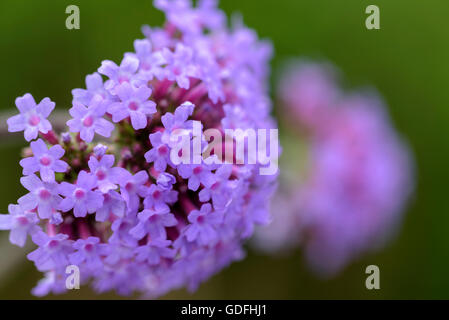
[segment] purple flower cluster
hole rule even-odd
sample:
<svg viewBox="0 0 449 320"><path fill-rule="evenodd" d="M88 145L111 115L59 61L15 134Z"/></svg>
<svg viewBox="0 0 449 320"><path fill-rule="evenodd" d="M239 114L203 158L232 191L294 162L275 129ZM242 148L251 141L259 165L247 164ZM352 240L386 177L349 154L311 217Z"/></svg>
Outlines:
<svg viewBox="0 0 449 320"><path fill-rule="evenodd" d="M271 54L271 44L259 41L255 33L240 24L228 29L224 15L213 0L202 0L196 8L187 0L156 0L156 6L166 12L167 22L163 28L143 28L146 38L134 42L135 52L125 54L120 64L104 60L97 72L86 77L86 89L73 89L72 119L67 122L69 132L55 133L46 119L55 105L47 98L36 104L29 93L15 101L21 114L8 120L9 132L24 131L28 141L41 137L25 152L31 156L20 161L24 176L20 182L30 192L9 208L9 215L0 215L0 229L11 231L11 243L23 246L29 234L37 249L27 256L46 276L32 292L37 295L65 292L66 266L73 264L80 268L82 283L91 283L97 293L115 289L122 296L137 291L151 297L157 297L171 290L185 286L191 290L230 263L243 257L242 242L251 235L254 225L267 222L269 199L275 188L276 176L260 176L257 165L240 165L174 164L170 159L170 152L181 142L170 140L170 134L177 129L188 128L194 119L207 128L270 128L273 124L270 114L271 105L267 92L268 61Z"/></svg>
<svg viewBox="0 0 449 320"><path fill-rule="evenodd" d="M279 195L275 203L277 213L281 207L282 213L273 215L273 224L266 228L261 228L256 245L270 251L278 251L282 248L291 248L299 244L303 244L308 264L319 274L326 276L334 274L362 253L379 247L395 229L401 217L401 211L413 187L412 172L412 162L409 152L392 127L380 99L372 93L343 93L333 79L333 74L327 65L307 64L292 67L281 83L280 96L290 113L296 115L295 124L301 128L299 138L304 140L308 147L306 167L306 178L300 182L290 182L286 191Z"/></svg>

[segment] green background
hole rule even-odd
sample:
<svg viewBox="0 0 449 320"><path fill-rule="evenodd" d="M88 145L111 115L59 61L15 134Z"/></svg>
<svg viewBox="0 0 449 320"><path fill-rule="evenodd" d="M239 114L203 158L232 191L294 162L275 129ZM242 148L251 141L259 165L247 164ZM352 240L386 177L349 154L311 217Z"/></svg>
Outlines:
<svg viewBox="0 0 449 320"><path fill-rule="evenodd" d="M232 265L206 283L193 295L183 291L171 293L166 298L242 299L353 298L449 298L449 212L448 208L449 66L449 0L387 0L383 1L343 0L225 0L220 5L227 13L240 12L246 24L257 31L261 37L272 39L275 49L273 67L274 75L284 60L298 55L330 60L344 71L347 87L372 85L378 89L387 103L395 125L411 146L417 161L417 190L411 201L400 233L385 249L376 254L371 254L354 263L332 280L319 280L304 267L300 252L292 257L270 258L250 251L247 259ZM71 89L84 86L84 77L97 69L104 58L119 62L125 51L131 51L134 38L142 38L140 28L142 24L161 25L164 15L152 7L152 1L84 0L1 0L0 5L0 89L0 111L13 109L16 96L29 92L39 100L49 95L61 110L70 107ZM25 145L10 136L1 135L0 152L0 212L7 212L7 204L15 202L24 191L20 185L20 149ZM29 292L40 276L31 263L24 260L5 278L0 278L0 298L32 298ZM370 291L365 288L365 267L370 264L379 265L381 272L381 289ZM81 30L65 29L65 8L72 3L78 5L81 13ZM380 8L381 30L366 30L365 25L365 7L376 3ZM97 296L87 288L56 298L117 298L112 294ZM0 259L8 259L8 255L0 251Z"/></svg>

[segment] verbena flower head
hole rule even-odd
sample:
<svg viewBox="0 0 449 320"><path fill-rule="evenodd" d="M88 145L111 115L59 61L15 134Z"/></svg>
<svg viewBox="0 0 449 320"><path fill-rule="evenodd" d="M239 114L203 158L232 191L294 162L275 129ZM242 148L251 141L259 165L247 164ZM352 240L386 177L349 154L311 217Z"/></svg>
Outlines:
<svg viewBox="0 0 449 320"><path fill-rule="evenodd" d="M313 230L313 236L309 239L305 249L310 264L319 272L327 274L336 272L364 251L378 248L396 228L401 219L403 207L413 187L411 176L411 162L408 151L389 124L389 120L380 106L377 98L369 96L347 96L340 102L338 114L334 114L333 125L325 135L311 144L309 160L313 167L313 171L305 185L301 187L300 211L302 212L303 228Z"/></svg>
<svg viewBox="0 0 449 320"><path fill-rule="evenodd" d="M8 120L10 131L24 130L27 140L35 139L39 131L42 139L32 142L29 157L21 161L24 175L21 182L30 193L19 199L19 205L10 206L10 215L0 215L0 229L11 230L11 242L22 246L29 234L38 248L27 256L46 276L32 292L37 295L65 292L66 266L73 264L79 267L83 283L90 282L96 291L116 290L121 295L137 291L154 298L176 288L185 287L194 290L200 283L232 262L243 257L242 242L251 235L254 224L267 221L269 196L274 190L276 176L259 176L258 165L240 164L224 164L176 165L170 158L170 152L180 144L169 136L178 129L191 128L193 121L200 121L202 127L223 130L230 128L270 128L274 125L270 115L271 104L267 94L268 61L271 51L270 44L259 41L255 33L239 24L230 31L221 11L217 9L215 1L200 1L196 8L188 0L156 1L157 6L165 11L168 19L163 28L144 28L146 38L134 41L135 52L126 53L120 63L104 60L97 72L86 77L86 89L73 89L73 105L69 112L72 117L67 123L69 133L55 133L46 119L54 105L46 98L37 106L29 93L16 101L21 114ZM235 108L238 118L231 112Z"/></svg>
<svg viewBox="0 0 449 320"><path fill-rule="evenodd" d="M340 99L342 94L336 84L338 73L336 69L330 64L318 64L303 62L299 64L294 60L288 65L288 69L280 80L279 87L279 97L288 111L292 116L293 123L299 123L303 126L312 130L320 126L324 126L328 120L327 118L332 116L331 110L336 107L335 102Z"/></svg>
<svg viewBox="0 0 449 320"><path fill-rule="evenodd" d="M293 67L281 82L280 97L286 108L296 115L296 128L301 128L297 137L307 144L308 154L304 178L300 183L292 181L275 202L275 213L281 208L282 213L273 215L274 223L258 234L257 245L269 251L279 251L300 244L304 247L306 258L313 270L322 275L329 276L339 271L348 263L363 253L380 247L396 228L406 201L413 188L412 160L408 150L391 125L385 109L379 97L371 92L344 93L330 75L329 65L301 64Z"/></svg>

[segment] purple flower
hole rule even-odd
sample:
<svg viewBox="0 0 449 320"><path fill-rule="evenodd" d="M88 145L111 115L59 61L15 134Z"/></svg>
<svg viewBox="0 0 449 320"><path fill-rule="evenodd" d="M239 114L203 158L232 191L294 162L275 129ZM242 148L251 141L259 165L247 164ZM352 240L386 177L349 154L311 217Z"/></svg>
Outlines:
<svg viewBox="0 0 449 320"><path fill-rule="evenodd" d="M64 144L70 144L72 141L72 137L70 133L71 132L64 132L62 133L61 134L61 139Z"/></svg>
<svg viewBox="0 0 449 320"><path fill-rule="evenodd" d="M112 234L108 241L109 243L114 245L118 245L117 249L120 251L124 251L123 254L126 256L132 255L132 247L137 246L138 240L131 234L130 230L136 225L136 217L129 215L127 217L121 218L114 221L111 226ZM110 252L107 259L113 259L114 253ZM123 253L117 253L120 255ZM114 263L113 261L109 263Z"/></svg>
<svg viewBox="0 0 449 320"><path fill-rule="evenodd" d="M53 225L59 225L64 221L62 216L61 213L54 208L51 212L51 216L49 218L49 223L51 223Z"/></svg>
<svg viewBox="0 0 449 320"><path fill-rule="evenodd" d="M114 62L107 60L103 61L101 66L98 70L99 73L105 75L110 78L105 83L105 89L113 94L117 94L115 90L120 84L127 83L131 83L138 69L139 65L139 60L135 57L128 55L124 57L119 67Z"/></svg>
<svg viewBox="0 0 449 320"><path fill-rule="evenodd" d="M98 209L96 213L96 220L102 222L107 221L112 213L116 217L122 218L124 216L126 209L126 205L124 199L115 191L111 191L103 194L104 201L103 202L103 206Z"/></svg>
<svg viewBox="0 0 449 320"><path fill-rule="evenodd" d="M170 47L176 42L175 39L171 38L171 37L170 33L166 30L162 28L151 28L151 27L147 25L143 25L141 28L142 34L150 41L152 45L154 50L159 50L165 47Z"/></svg>
<svg viewBox="0 0 449 320"><path fill-rule="evenodd" d="M204 82L204 86L207 90L209 97L213 103L217 103L219 100L222 101L224 100L225 96L223 88L222 80L220 77L220 72L219 67L215 63L211 63L209 68L200 69L198 77Z"/></svg>
<svg viewBox="0 0 449 320"><path fill-rule="evenodd" d="M307 126L317 127L322 126L326 126L327 118L332 116L329 110L336 107L336 103L340 98L341 94L335 80L336 72L332 66L325 64L302 63L300 64L292 64L281 80L278 91L280 96L284 102L284 106L288 108L288 111L297 122Z"/></svg>
<svg viewBox="0 0 449 320"><path fill-rule="evenodd" d="M217 0L206 0L198 1L198 4L196 8L191 7L190 1L180 0L156 0L154 5L165 12L168 21L173 24L184 33L191 36L201 34L205 28L216 30L224 27L226 18L223 12L217 9Z"/></svg>
<svg viewBox="0 0 449 320"><path fill-rule="evenodd" d="M202 206L200 210L194 210L188 214L188 220L191 224L185 229L185 234L189 242L197 241L201 245L205 245L210 246L215 244L218 237L218 233L216 229L217 225L222 222L223 216L218 212L212 212L211 204L207 203Z"/></svg>
<svg viewBox="0 0 449 320"><path fill-rule="evenodd" d="M275 204L275 211L284 211L278 215L273 215L274 224L259 235L258 244L268 250L290 249L294 245L302 244L307 263L316 273L326 277L333 276L351 261L361 256L364 252L379 248L395 230L400 220L404 205L413 187L412 160L408 151L391 125L382 102L377 96L357 93L346 93L341 90L333 76L333 68L325 64L301 64L292 67L280 83L280 96L292 116L292 124L301 128L307 134L302 137L308 146L307 177L300 184L288 185ZM254 219L263 219L263 211L259 206L266 194L260 194L250 200L248 207ZM252 224L248 222L244 229L249 230Z"/></svg>
<svg viewBox="0 0 449 320"><path fill-rule="evenodd" d="M177 202L178 192L174 190L167 190L157 185L152 184L148 189L146 196L144 200L144 205L146 209L155 209L156 211L163 210L168 210L169 206L167 205Z"/></svg>
<svg viewBox="0 0 449 320"><path fill-rule="evenodd" d="M50 293L57 294L61 294L67 291L66 284L66 277L65 270L63 271L58 270L58 272L53 270L45 273L44 278L38 281L38 283L36 287L32 289L31 293L38 297L42 297Z"/></svg>
<svg viewBox="0 0 449 320"><path fill-rule="evenodd" d="M211 187L214 182L214 177L210 170L214 170L214 165L199 164L195 165L187 164L180 164L178 167L178 172L183 179L188 179L188 188L193 191L197 191L201 183L202 184L207 187Z"/></svg>
<svg viewBox="0 0 449 320"><path fill-rule="evenodd" d="M150 265L154 266L160 264L162 258L166 258L170 259L174 257L177 251L169 247L173 241L168 240L156 239L151 239L145 246L141 246L135 249L136 260L140 262L146 262Z"/></svg>
<svg viewBox="0 0 449 320"><path fill-rule="evenodd" d="M249 238L253 234L255 226L259 225L263 226L269 224L270 221L269 200L274 192L275 190L275 186L268 186L262 191L255 192L254 191L247 204L248 213L241 222L242 232L242 238Z"/></svg>
<svg viewBox="0 0 449 320"><path fill-rule="evenodd" d="M34 262L38 270L43 271L47 271L67 266L69 262L68 255L73 252L72 246L73 240L68 240L68 236L64 234L58 234L51 237L42 231L38 231L32 235L32 239L35 244L39 246L36 250L27 255L28 259Z"/></svg>
<svg viewBox="0 0 449 320"><path fill-rule="evenodd" d="M309 179L301 187L300 197L303 214L300 227L306 231L313 230L304 244L308 263L317 273L327 276L332 275L340 270L350 261L384 241L400 219L403 206L413 187L411 180L411 163L408 152L398 139L386 120L382 111L369 99L362 99L355 102L352 97L345 100L345 107L337 114L333 114L331 123L327 124L327 133L314 141L310 148L310 161L314 164L313 172L309 173Z"/></svg>
<svg viewBox="0 0 449 320"><path fill-rule="evenodd" d="M99 272L103 264L101 257L105 255L108 251L107 249L107 245L100 243L100 239L97 237L89 237L86 239L79 239L73 244L73 248L77 251L69 255L69 259L72 264L79 266L84 265L87 269Z"/></svg>
<svg viewBox="0 0 449 320"><path fill-rule="evenodd" d="M133 293L133 288L138 288L143 287L141 270L143 266L139 266L133 263L120 263L120 261L132 261L133 252L131 248L125 247L118 245L114 245L110 251L110 255L105 259L106 265L103 272L97 274L94 279L93 288L100 293L115 289L118 295L128 296ZM110 261L116 261L115 263L111 263ZM114 265L113 269L110 265Z"/></svg>
<svg viewBox="0 0 449 320"><path fill-rule="evenodd" d="M58 207L62 199L58 193L58 185L55 183L50 183L42 182L35 174L21 178L22 185L31 193L29 193L18 200L19 204L26 210L33 210L37 208L37 211L41 219L49 219L52 217L53 213Z"/></svg>
<svg viewBox="0 0 449 320"><path fill-rule="evenodd" d="M126 170L120 167L113 167L116 158L112 155L103 155L100 160L93 156L92 155L88 163L91 172L97 179L97 185L99 189L102 193L107 193L108 191L116 189L121 177L126 176Z"/></svg>
<svg viewBox="0 0 449 320"><path fill-rule="evenodd" d="M25 245L28 234L32 234L40 228L36 224L40 221L34 212L26 211L19 205L12 205L12 204L8 206L9 215L0 214L0 230L10 230L10 234L9 239L11 243L21 247Z"/></svg>
<svg viewBox="0 0 449 320"><path fill-rule="evenodd" d="M139 205L140 201L140 197L145 197L148 193L148 189L145 185L147 182L149 177L146 171L142 170L135 174L134 176L129 173L124 177L120 179L120 191L122 196L126 203L128 208L128 212L137 212Z"/></svg>
<svg viewBox="0 0 449 320"><path fill-rule="evenodd" d="M174 141L171 136L172 132L178 129L184 129L191 130L193 126L192 120L188 121L187 120L192 114L195 106L189 102L185 102L177 107L174 114L167 112L160 118L165 128L165 132L158 132L154 133L149 136L152 145L152 149L148 151L145 155L147 162L154 163L154 167L157 171L161 172L165 171L168 163L171 167L175 167L175 166L170 159L170 150L177 145L178 141ZM191 135L191 131L189 131L189 135Z"/></svg>
<svg viewBox="0 0 449 320"><path fill-rule="evenodd" d="M140 78L146 83L151 80L155 77L160 78L163 70L162 65L166 63L160 51L153 52L151 42L147 39L142 40L135 40L134 42L135 54L128 54L132 57L136 57L139 61L139 76L136 78Z"/></svg>
<svg viewBox="0 0 449 320"><path fill-rule="evenodd" d="M113 99L109 92L104 88L103 84L103 80L100 74L96 72L86 76L86 86L87 90L85 89L72 89L72 93L74 100L84 105L89 105L93 98L96 96L100 98L105 101L111 100Z"/></svg>
<svg viewBox="0 0 449 320"><path fill-rule="evenodd" d="M254 236L251 240L251 244L257 249L263 252L275 255L289 253L298 247L300 240L298 236L298 218L301 216L297 214L298 208L296 201L291 198L291 195L286 192L282 192L275 195L271 206L277 211L272 216L270 223L257 229Z"/></svg>
<svg viewBox="0 0 449 320"><path fill-rule="evenodd" d="M157 211L146 209L138 214L138 218L139 222L134 228L130 230L130 234L139 240L146 236L148 234L151 239L161 239L165 240L167 236L165 228L168 227L176 226L178 222L174 215L167 209Z"/></svg>
<svg viewBox="0 0 449 320"><path fill-rule="evenodd" d="M94 148L93 151L94 155L98 158L100 158L104 155L105 155L108 149L108 147L101 144L97 144Z"/></svg>
<svg viewBox="0 0 449 320"><path fill-rule="evenodd" d="M136 88L128 83L124 83L116 87L117 94L121 101L113 103L109 106L108 112L112 114L112 118L114 122L119 122L128 117L130 117L133 128L137 130L145 128L148 122L148 117L157 112L155 102L148 100L152 93L151 89L145 86L143 86Z"/></svg>
<svg viewBox="0 0 449 320"><path fill-rule="evenodd" d="M154 167L157 171L161 172L165 171L167 167L167 163L173 166L173 165L170 159L170 148L167 143L162 142L163 133L157 132L149 135L149 137L153 148L145 154L145 158L148 163L154 162Z"/></svg>
<svg viewBox="0 0 449 320"><path fill-rule="evenodd" d="M60 204L60 210L67 212L72 209L75 217L85 217L87 213L91 214L103 206L103 196L98 190L92 191L96 186L96 177L84 171L80 171L76 184L71 184L63 181L59 187L59 193L65 197Z"/></svg>
<svg viewBox="0 0 449 320"><path fill-rule="evenodd" d="M48 98L45 98L37 105L32 95L27 93L22 97L18 97L15 102L20 114L12 117L7 120L9 132L17 132L24 131L25 140L30 141L37 138L39 132L46 134L53 128L47 118L55 107L55 103Z"/></svg>
<svg viewBox="0 0 449 320"><path fill-rule="evenodd" d="M108 138L114 129L114 125L110 122L103 118L105 114L107 106L99 96L95 96L90 102L87 107L79 102L74 100L73 106L69 111L73 118L67 122L71 132L79 132L81 139L88 143L92 141L95 133Z"/></svg>
<svg viewBox="0 0 449 320"><path fill-rule="evenodd" d="M193 64L193 53L191 48L187 47L182 44L178 43L176 47L174 52L169 49L165 48L162 51L163 57L165 60L167 65L164 69L164 76L169 80L177 82L178 86L184 89L189 89L190 85L189 77L195 76L197 72L196 68Z"/></svg>
<svg viewBox="0 0 449 320"><path fill-rule="evenodd" d="M20 162L20 164L23 168L23 175L30 175L38 171L40 172L40 175L43 181L48 182L55 182L55 172L66 172L68 167L67 163L59 159L63 156L65 152L63 148L59 145L52 146L49 150L43 140L39 139L37 141L33 141L30 145L33 152L33 157L24 158Z"/></svg>
<svg viewBox="0 0 449 320"><path fill-rule="evenodd" d="M208 187L206 187L199 192L199 198L201 202L206 202L212 199L212 202L215 210L224 209L229 203L232 199L232 192L235 188L235 183L228 180L232 172L232 165L226 164L217 169L213 177L213 183Z"/></svg>
<svg viewBox="0 0 449 320"><path fill-rule="evenodd" d="M174 114L168 112L164 114L161 118L161 120L167 132L170 133L177 129L193 129L192 121L187 121L188 119L193 113L195 105L190 102L185 102L177 107Z"/></svg>
<svg viewBox="0 0 449 320"><path fill-rule="evenodd" d="M176 183L176 178L172 175L168 173L164 172L161 172L157 178L157 185L163 190L171 190L173 185Z"/></svg>

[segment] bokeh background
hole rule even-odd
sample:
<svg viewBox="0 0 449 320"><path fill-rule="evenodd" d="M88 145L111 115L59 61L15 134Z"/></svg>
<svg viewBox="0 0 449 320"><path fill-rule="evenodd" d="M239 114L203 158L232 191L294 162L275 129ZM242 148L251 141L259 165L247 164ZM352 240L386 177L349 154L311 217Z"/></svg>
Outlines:
<svg viewBox="0 0 449 320"><path fill-rule="evenodd" d="M392 118L399 132L409 142L417 163L417 189L409 204L402 227L396 238L381 252L367 255L352 264L336 277L329 280L320 280L307 270L299 251L294 256L271 258L249 250L247 259L231 266L201 286L196 293L190 294L183 290L169 294L166 298L223 299L268 299L353 298L358 299L449 298L449 203L448 199L449 157L449 2L445 0L381 0L377 1L353 0L338 1L332 0L224 0L220 5L227 13L240 12L246 24L257 30L260 36L271 39L275 47L272 84L285 58L300 56L330 60L345 73L345 85L349 88L370 85L378 89L386 101ZM50 96L60 110L69 109L71 100L70 89L84 86L84 76L95 71L103 59L120 61L124 52L132 50L133 39L142 38L140 28L142 24L161 25L164 15L154 8L151 0L39 0L1 0L0 5L0 111L13 110L16 96L29 92L39 99ZM0 234L0 299L34 298L28 293L40 277L32 263L24 259L26 252L7 243L7 231ZM20 185L20 150L25 144L11 136L0 135L0 212L7 212L7 204L15 202L24 191ZM365 287L365 267L370 264L379 265L381 272L381 289L369 291ZM365 9L371 3L380 7L381 30L366 30L365 25ZM81 30L67 30L65 8L71 4L79 5L81 15ZM81 289L56 298L64 299L119 298L113 294L97 296L88 289ZM287 144L289 138L281 133L281 137Z"/></svg>

